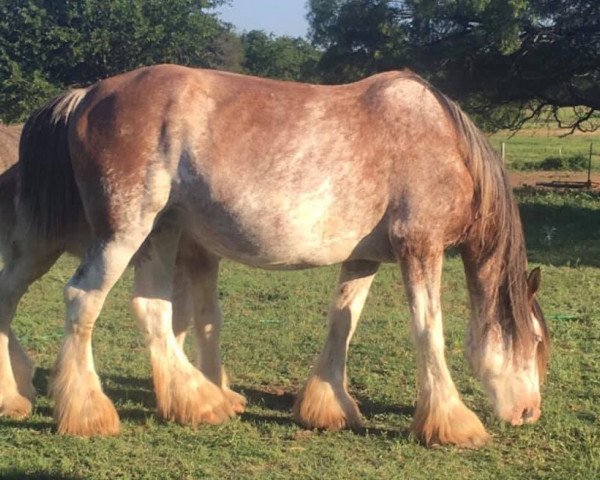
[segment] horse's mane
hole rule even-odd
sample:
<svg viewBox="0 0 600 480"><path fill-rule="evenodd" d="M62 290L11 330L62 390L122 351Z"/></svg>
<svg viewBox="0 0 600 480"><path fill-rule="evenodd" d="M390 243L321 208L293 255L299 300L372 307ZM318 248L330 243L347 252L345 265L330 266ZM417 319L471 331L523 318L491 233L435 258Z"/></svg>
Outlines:
<svg viewBox="0 0 600 480"><path fill-rule="evenodd" d="M489 270L489 288L493 298L485 308L483 318L490 322L497 318L504 334L512 340L515 353L522 349L529 351L535 346L535 335L531 319L531 305L527 285L527 261L524 235L518 209L503 161L487 139L457 104L415 74L407 72L408 76L425 85L436 97L447 114L461 141L465 162L473 180L475 191L473 206L474 218L468 233L470 252L478 263L496 263ZM543 339L537 350L540 375L544 377L549 353L549 336L545 320L534 298L534 308L542 329Z"/></svg>

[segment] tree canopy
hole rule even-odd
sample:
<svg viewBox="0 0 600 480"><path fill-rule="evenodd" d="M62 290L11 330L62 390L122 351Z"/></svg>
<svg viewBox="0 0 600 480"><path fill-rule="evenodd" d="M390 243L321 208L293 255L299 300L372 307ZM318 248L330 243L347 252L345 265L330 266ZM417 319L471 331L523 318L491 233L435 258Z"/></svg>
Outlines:
<svg viewBox="0 0 600 480"><path fill-rule="evenodd" d="M221 4L223 0L173 0L166 2L159 0L0 0L0 104L1 118L16 119L53 93L71 84L87 84L111 75L153 63L169 62L208 67L221 67L228 64L226 44L229 30L214 14L208 13L208 9Z"/></svg>
<svg viewBox="0 0 600 480"><path fill-rule="evenodd" d="M0 121L21 121L35 108L70 85L86 85L106 77L147 65L162 63L174 63L197 67L214 68L288 80L319 81L314 71L321 53L303 38L279 37L260 31L251 31L240 35L218 17L215 9L227 0L56 0L0 0Z"/></svg>
<svg viewBox="0 0 600 480"><path fill-rule="evenodd" d="M549 112L564 124L558 113L559 107L574 107L576 113L565 126L584 129L591 126L589 120L597 117L600 110L600 1L591 0L309 0L311 36L315 44L325 51L319 66L324 78L329 81L349 80L379 71L407 67L420 73L445 92L460 100L473 111L483 113L494 121L497 127L508 126L517 127L529 117Z"/></svg>
<svg viewBox="0 0 600 480"><path fill-rule="evenodd" d="M568 128L592 128L600 123L600 0L307 0L310 39L279 37L258 30L238 34L233 26L221 20L214 9L228 0L27 0L0 0L0 121L21 121L36 107L71 84L90 84L99 79L146 65L168 62L234 71L287 80L333 83L355 80L377 72L409 67L457 100L479 119L479 124L488 128L517 127L532 116L551 115ZM565 118L559 115L560 107L574 107L575 114Z"/></svg>
<svg viewBox="0 0 600 480"><path fill-rule="evenodd" d="M316 67L320 57L320 52L304 39L285 36L279 37L256 30L241 35L241 39L244 50L244 56L243 65L244 71L260 76L280 79L313 82L317 82L319 79L316 73Z"/></svg>

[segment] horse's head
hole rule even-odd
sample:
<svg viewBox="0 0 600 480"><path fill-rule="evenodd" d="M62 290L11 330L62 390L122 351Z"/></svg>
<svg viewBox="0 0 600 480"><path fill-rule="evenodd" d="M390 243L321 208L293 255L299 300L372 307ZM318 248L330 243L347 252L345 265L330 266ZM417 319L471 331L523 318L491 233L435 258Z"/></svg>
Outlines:
<svg viewBox="0 0 600 480"><path fill-rule="evenodd" d="M478 339L471 338L468 345L468 356L474 371L482 380L498 416L513 425L535 422L541 415L541 398L540 387L545 378L549 351L549 337L542 311L535 297L540 285L541 275L538 267L531 272L525 283L528 294L524 297L531 322L519 329L503 329L501 321L488 324L486 329Z"/></svg>

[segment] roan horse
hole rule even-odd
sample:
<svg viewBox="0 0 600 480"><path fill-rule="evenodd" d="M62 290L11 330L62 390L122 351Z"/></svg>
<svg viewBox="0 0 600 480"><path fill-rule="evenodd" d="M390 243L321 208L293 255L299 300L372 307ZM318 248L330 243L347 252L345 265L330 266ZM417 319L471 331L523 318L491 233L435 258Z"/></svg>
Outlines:
<svg viewBox="0 0 600 480"><path fill-rule="evenodd" d="M15 195L17 191L18 171L17 161L22 126L6 126L0 124L0 253L6 265L0 275L0 415L22 418L30 413L35 395L35 389L32 382L34 372L32 363L10 328L19 300L32 282L44 274L64 251L81 258L90 242L90 227L82 216L76 224L71 224L68 229L60 228L54 230L50 241L40 242L35 236L25 241L24 237L14 244L13 239L19 236L14 234L19 223L15 208ZM223 392L230 402L231 412L242 413L245 407L245 398L230 390L225 372L222 368L219 347L221 320L217 304L213 304L212 311L205 306L210 304L211 298L194 299L197 288L193 288L198 277L192 265L183 253L177 257L173 305L173 329L178 343L183 347L188 325L194 323L198 355L196 362L199 369L214 383L221 386ZM193 252L193 246L188 244L186 252ZM181 245L186 246L186 239L182 236ZM16 245L24 249L22 255Z"/></svg>
<svg viewBox="0 0 600 480"><path fill-rule="evenodd" d="M400 263L411 311L418 366L419 393L412 428L424 442L477 446L489 437L477 416L462 403L445 363L440 300L440 279L444 248L457 244L464 262L472 309L466 352L475 373L482 379L498 415L513 424L536 421L540 414L540 384L546 371L549 339L543 316L534 296L539 286L539 269L527 278L525 247L518 212L500 159L480 132L455 104L411 72L389 72L349 85L330 87L296 84L166 65L141 69L102 81L83 91L66 92L32 116L23 130L17 207L20 225L14 230L13 247L23 253L33 237L47 242L85 217L93 232L91 243L78 270L65 288L66 311L65 336L51 384L59 432L84 435L117 433L119 422L114 406L103 393L93 365L90 335L107 294L132 259L135 265L134 309L149 345L159 415L185 423L214 422L228 418L232 409L221 388L189 363L173 333L171 304L177 252L194 265L195 287L208 316L217 316L216 285L219 259L223 257L268 269L296 269L343 263L329 316L329 331L324 347L294 405L296 419L310 427L335 428L360 425L359 409L347 390L346 354L371 282L381 261Z"/></svg>
<svg viewBox="0 0 600 480"><path fill-rule="evenodd" d="M14 165L18 158L18 148L22 127L21 125L5 125L0 122L0 174L4 172Z"/></svg>

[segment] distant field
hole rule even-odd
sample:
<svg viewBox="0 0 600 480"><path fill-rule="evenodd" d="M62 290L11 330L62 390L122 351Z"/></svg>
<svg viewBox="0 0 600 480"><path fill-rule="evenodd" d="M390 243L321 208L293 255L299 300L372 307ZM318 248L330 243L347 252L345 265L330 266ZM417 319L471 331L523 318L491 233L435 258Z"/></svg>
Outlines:
<svg viewBox="0 0 600 480"><path fill-rule="evenodd" d="M530 169L532 163L538 163L549 157L568 157L576 155L583 155L588 159L591 142L593 146L592 168L600 171L600 131L594 134L578 134L560 137L560 133L555 130L537 129L526 128L510 138L510 133L503 132L491 135L491 143L500 151L502 142L506 142L506 161L509 169Z"/></svg>
<svg viewBox="0 0 600 480"><path fill-rule="evenodd" d="M325 317L338 268L330 268L289 273L265 272L225 262L219 290L225 319L223 355L235 388L249 398L248 412L224 425L189 428L160 421L155 415L149 367L144 345L128 306L131 283L131 272L113 289L93 336L96 361L107 394L114 400L122 420L122 433L119 437L87 440L60 436L54 432L50 402L46 396L48 376L60 344L63 309L61 289L75 267L74 259L65 258L45 277L31 287L22 304L13 326L39 368L34 379L40 395L33 417L23 421L0 419L0 477L17 479L214 478L398 479L600 479L600 196L584 193L563 194L523 191L518 194L528 242L531 266L541 265L543 274L541 300L553 337L553 356L543 401L543 416L538 424L514 429L495 420L479 383L470 376L463 355L464 334L469 313L462 266L457 256L447 256L442 287L447 356L453 376L466 403L475 410L494 437L492 443L478 451L462 451L452 447L425 449L408 433L415 397L415 369L407 306L396 265L384 266L376 278L348 357L351 392L360 400L367 422L365 431L335 433L308 431L293 423L290 412L293 395L305 378L325 335Z"/></svg>

